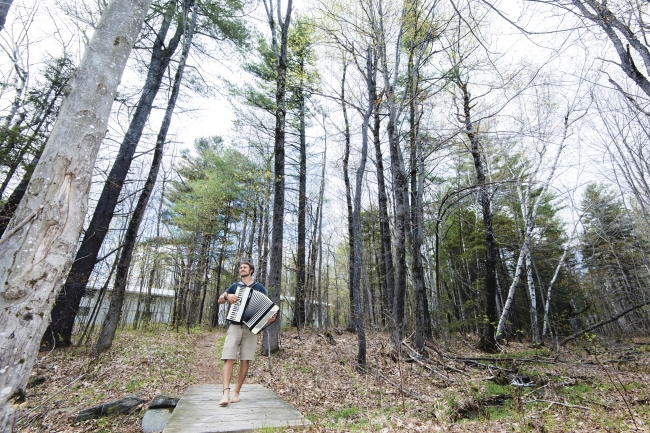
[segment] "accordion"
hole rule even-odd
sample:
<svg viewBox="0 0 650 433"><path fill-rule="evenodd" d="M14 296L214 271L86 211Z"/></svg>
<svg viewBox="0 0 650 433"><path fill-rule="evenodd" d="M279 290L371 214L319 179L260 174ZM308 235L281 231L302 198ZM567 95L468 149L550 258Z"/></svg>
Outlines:
<svg viewBox="0 0 650 433"><path fill-rule="evenodd" d="M240 322L244 324L255 334L257 334L264 329L269 318L276 314L280 307L275 304L264 294L247 286L239 285L236 291L237 300L233 305L232 303L226 319L236 322Z"/></svg>

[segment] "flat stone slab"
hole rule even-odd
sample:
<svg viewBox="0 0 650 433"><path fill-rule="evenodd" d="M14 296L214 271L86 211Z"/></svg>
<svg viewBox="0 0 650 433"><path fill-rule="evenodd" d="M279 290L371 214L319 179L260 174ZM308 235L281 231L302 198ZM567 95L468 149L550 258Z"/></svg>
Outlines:
<svg viewBox="0 0 650 433"><path fill-rule="evenodd" d="M143 433L151 433L160 432L164 429L172 414L173 408L155 408L147 410L142 420L142 429Z"/></svg>
<svg viewBox="0 0 650 433"><path fill-rule="evenodd" d="M205 385L191 386L178 403L165 427L163 433L210 433L233 432L251 432L258 429L308 426L312 423L305 418L294 408L272 391L258 384L244 384L240 396L241 402L222 407L218 404L222 395L222 385Z"/></svg>

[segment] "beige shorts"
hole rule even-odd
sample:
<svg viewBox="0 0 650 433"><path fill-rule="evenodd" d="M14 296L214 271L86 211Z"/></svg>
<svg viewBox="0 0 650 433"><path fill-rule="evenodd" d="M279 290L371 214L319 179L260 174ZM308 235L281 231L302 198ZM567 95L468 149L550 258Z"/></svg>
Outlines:
<svg viewBox="0 0 650 433"><path fill-rule="evenodd" d="M239 360L254 360L257 343L257 335L252 333L245 325L231 324L228 328L226 337L222 352L221 360L237 359L237 353L239 348Z"/></svg>

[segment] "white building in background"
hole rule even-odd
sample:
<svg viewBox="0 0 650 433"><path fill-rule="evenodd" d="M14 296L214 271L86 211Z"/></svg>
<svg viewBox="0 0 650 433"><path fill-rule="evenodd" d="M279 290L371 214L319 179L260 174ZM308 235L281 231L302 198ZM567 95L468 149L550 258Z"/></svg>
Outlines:
<svg viewBox="0 0 650 433"><path fill-rule="evenodd" d="M83 326L95 316L94 323L101 325L108 311L110 302L110 298L113 288L110 286L102 298L98 308L96 307L98 299L101 293L101 287L89 287L82 299L75 322L75 327ZM173 315L174 299L175 295L174 290L168 289L152 288L151 293L150 310L151 312L150 323L171 323ZM142 289L138 286L127 286L124 301L120 325L132 324L135 320L138 309L141 315L144 313L147 294L147 288Z"/></svg>

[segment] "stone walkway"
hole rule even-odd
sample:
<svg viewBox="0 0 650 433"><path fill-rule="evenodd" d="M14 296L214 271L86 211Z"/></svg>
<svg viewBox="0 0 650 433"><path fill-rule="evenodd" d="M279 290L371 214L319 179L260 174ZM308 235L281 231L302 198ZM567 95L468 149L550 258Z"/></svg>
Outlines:
<svg viewBox="0 0 650 433"><path fill-rule="evenodd" d="M240 396L241 402L222 407L218 404L222 394L222 385L203 385L191 386L179 402L171 416L165 428L163 433L206 433L229 432L247 432L259 429L306 426L311 425L310 421L305 418L294 408L272 391L258 384L244 384Z"/></svg>

